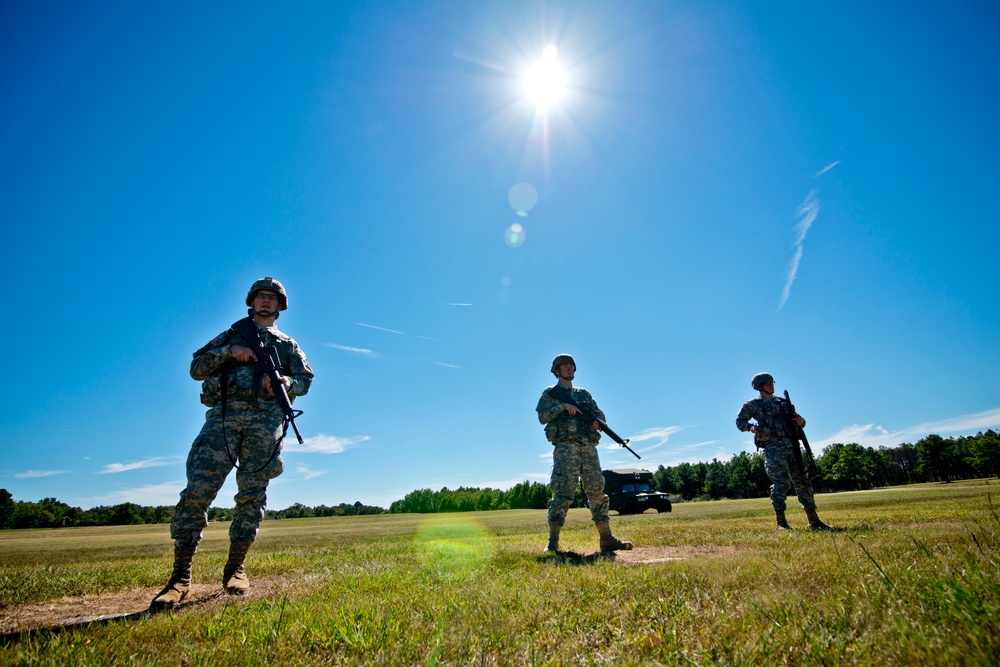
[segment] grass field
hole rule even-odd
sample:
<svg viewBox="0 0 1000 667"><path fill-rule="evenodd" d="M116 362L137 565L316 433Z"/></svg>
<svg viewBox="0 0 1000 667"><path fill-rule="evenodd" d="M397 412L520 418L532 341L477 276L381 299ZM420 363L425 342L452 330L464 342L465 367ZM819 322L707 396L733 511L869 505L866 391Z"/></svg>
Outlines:
<svg viewBox="0 0 1000 667"><path fill-rule="evenodd" d="M818 496L821 517L844 532L775 531L767 499L676 504L673 513L611 518L614 531L637 546L612 558L595 557L597 535L585 509L572 509L560 546L570 552L558 558L541 554L547 533L544 512L535 510L435 515L383 515L265 522L246 565L254 591L244 599L217 595L228 542L227 524L210 525L195 561L193 601L172 613L8 636L0 645L2 664L53 665L319 665L690 665L994 665L1000 663L1000 522L997 479ZM0 532L0 620L3 632L48 626L67 618L142 610L168 577L172 553L166 525L132 527L10 531ZM805 517L798 508L788 511L793 528L804 527Z"/></svg>

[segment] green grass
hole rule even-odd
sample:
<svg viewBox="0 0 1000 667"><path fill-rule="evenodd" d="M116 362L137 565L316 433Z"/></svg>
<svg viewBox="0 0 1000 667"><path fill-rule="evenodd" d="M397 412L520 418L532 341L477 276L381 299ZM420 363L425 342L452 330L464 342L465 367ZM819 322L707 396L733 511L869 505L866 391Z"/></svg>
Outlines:
<svg viewBox="0 0 1000 667"><path fill-rule="evenodd" d="M286 584L271 598L232 599L225 605L196 606L139 620L29 635L0 648L0 661L7 664L298 665L648 665L867 664L996 665L1000 650L1000 499L998 480L979 481L818 496L822 518L848 530L833 534L775 531L767 499L677 504L673 513L612 518L614 531L643 549L677 549L688 558L632 565L607 560L553 559L540 555L547 533L543 511L324 518L266 522L246 564L250 577L277 578ZM150 598L167 578L172 554L166 526L15 531L0 532L0 606L11 606L73 595L145 590ZM228 524L212 524L195 561L195 581L213 581L225 558ZM586 510L573 509L563 534L562 548L582 554L594 552L598 538ZM795 528L806 523L801 509L790 509L788 518Z"/></svg>

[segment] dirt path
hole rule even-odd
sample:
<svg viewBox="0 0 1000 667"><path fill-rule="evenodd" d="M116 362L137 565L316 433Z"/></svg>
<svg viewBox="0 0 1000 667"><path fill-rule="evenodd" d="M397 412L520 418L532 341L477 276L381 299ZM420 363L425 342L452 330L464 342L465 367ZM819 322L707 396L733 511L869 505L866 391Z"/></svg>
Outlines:
<svg viewBox="0 0 1000 667"><path fill-rule="evenodd" d="M0 609L0 635L9 636L41 629L62 629L95 622L104 622L111 619L105 617L139 618L146 612L152 599L158 591L153 589L138 589L110 594L66 597L48 601ZM192 584L190 593L175 610L179 612L192 607L215 607L247 600L275 598L292 588L295 582L278 578L253 579L251 591L245 596L229 596L224 593L220 584Z"/></svg>
<svg viewBox="0 0 1000 667"><path fill-rule="evenodd" d="M613 554L615 562L630 565L641 565L699 558L732 556L735 552L735 547L723 547L707 546L664 546L650 547L638 546L628 551L618 551Z"/></svg>

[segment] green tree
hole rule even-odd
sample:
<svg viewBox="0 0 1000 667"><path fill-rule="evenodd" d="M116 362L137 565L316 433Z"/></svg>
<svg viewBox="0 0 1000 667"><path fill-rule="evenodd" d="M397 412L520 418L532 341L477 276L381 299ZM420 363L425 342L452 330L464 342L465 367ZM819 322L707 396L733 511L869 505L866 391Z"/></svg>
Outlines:
<svg viewBox="0 0 1000 667"><path fill-rule="evenodd" d="M883 485L901 485L910 483L917 480L917 459L915 446L908 443L903 443L893 448L882 446L878 448L877 454L880 461L879 465L884 480Z"/></svg>
<svg viewBox="0 0 1000 667"><path fill-rule="evenodd" d="M728 464L728 479L726 493L729 498L749 498L756 497L757 492L753 478L753 458L748 452L743 451L733 457Z"/></svg>
<svg viewBox="0 0 1000 667"><path fill-rule="evenodd" d="M824 450L823 459L823 479L839 489L863 489L872 487L878 467L873 459L874 452L867 449L856 443L846 444L835 443Z"/></svg>
<svg viewBox="0 0 1000 667"><path fill-rule="evenodd" d="M917 471L924 481L951 481L950 471L951 465L949 448L950 442L935 434L931 434L922 439L915 444L917 456Z"/></svg>
<svg viewBox="0 0 1000 667"><path fill-rule="evenodd" d="M663 493L674 494L678 493L678 489L676 481L676 477L672 474L672 468L666 468L661 463L653 475L652 484L652 488Z"/></svg>
<svg viewBox="0 0 1000 667"><path fill-rule="evenodd" d="M948 440L947 456L949 463L948 473L951 479L968 479L978 476L971 461L970 446L972 438L964 436L960 437Z"/></svg>
<svg viewBox="0 0 1000 667"><path fill-rule="evenodd" d="M712 462L706 465L705 476L705 480L703 486L703 492L713 499L719 499L728 496L729 474L726 465L720 462L717 458L713 458Z"/></svg>
<svg viewBox="0 0 1000 667"><path fill-rule="evenodd" d="M14 508L14 503L12 495L7 489L0 489L0 529L8 528L12 527L11 523L12 515Z"/></svg>
<svg viewBox="0 0 1000 667"><path fill-rule="evenodd" d="M996 432L991 429L985 432L981 432L969 440L969 462L978 475L987 477L1000 476L1000 438Z"/></svg>
<svg viewBox="0 0 1000 667"><path fill-rule="evenodd" d="M139 505L132 503L124 503L112 507L109 521L111 525L136 525L143 524L142 509Z"/></svg>
<svg viewBox="0 0 1000 667"><path fill-rule="evenodd" d="M677 477L678 487L679 492L684 499L689 500L693 499L701 493L704 486L705 474L705 464L701 463L693 465L689 463L685 462L678 465L675 469Z"/></svg>

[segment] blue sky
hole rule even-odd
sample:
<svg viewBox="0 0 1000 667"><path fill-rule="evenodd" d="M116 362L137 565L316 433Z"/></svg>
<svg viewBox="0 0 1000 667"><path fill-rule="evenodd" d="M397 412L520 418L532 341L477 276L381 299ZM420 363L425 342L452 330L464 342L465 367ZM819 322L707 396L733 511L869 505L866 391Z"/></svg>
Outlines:
<svg viewBox="0 0 1000 667"><path fill-rule="evenodd" d="M6 2L0 8L0 204L10 337L2 396L0 485L22 501L51 497L82 507L125 502L172 505L184 483L183 460L205 417L188 370L191 353L246 313L242 302L252 281L267 274L285 283L291 305L278 324L304 347L317 376L298 423L308 443L285 448L286 472L270 485L269 507L363 502L385 506L414 489L547 482L552 453L533 412L555 353L576 355L579 385L591 390L616 432L632 439L645 467L728 457L753 445L733 424L754 373L768 370L797 403L815 447L839 441L891 446L933 433L957 436L1000 425L1000 286L996 266L1000 172L1000 10L995 3L342 2L84 3ZM543 110L525 95L525 75L554 44L566 89ZM631 454L601 445L604 466L633 465ZM215 504L226 507L236 489L229 481Z"/></svg>

